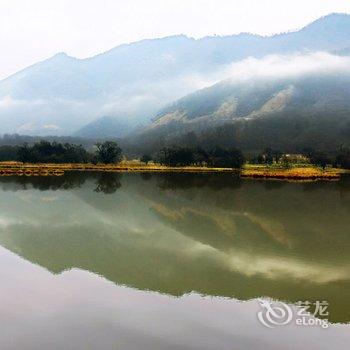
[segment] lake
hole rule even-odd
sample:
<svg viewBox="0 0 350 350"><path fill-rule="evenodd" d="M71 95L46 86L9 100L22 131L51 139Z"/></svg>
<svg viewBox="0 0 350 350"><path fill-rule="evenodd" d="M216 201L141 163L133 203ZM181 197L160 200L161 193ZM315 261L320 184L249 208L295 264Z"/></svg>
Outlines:
<svg viewBox="0 0 350 350"><path fill-rule="evenodd" d="M231 174L152 174L72 173L59 177L0 177L0 350L72 349L76 350L97 349L214 349L255 349L349 349L350 338L350 177L334 182L289 183L278 181L242 180ZM265 303L284 308L294 316L285 324L263 322L260 317L267 309ZM296 319L302 310L300 302L309 302L307 324L297 324ZM327 316L316 314L319 302L326 302ZM328 318L327 329L317 322Z"/></svg>

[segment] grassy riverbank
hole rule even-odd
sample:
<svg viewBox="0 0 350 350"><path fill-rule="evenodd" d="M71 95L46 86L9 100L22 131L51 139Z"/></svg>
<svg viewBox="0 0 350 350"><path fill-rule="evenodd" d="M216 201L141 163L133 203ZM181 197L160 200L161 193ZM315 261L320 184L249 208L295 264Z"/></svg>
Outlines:
<svg viewBox="0 0 350 350"><path fill-rule="evenodd" d="M170 167L152 163L147 164L137 161L124 161L118 164L46 164L11 162L0 162L0 176L22 175L27 176L60 176L69 171L86 171L109 172L170 172L193 173L200 173L211 172L215 173L224 172L237 172L237 169L192 166L182 167ZM323 179L334 180L339 179L344 170L335 168L328 168L324 169L310 165L299 166L297 165L287 168L276 165L264 166L266 165L255 165L245 164L240 173L242 177L255 178L269 178L291 180L310 180Z"/></svg>
<svg viewBox="0 0 350 350"><path fill-rule="evenodd" d="M12 162L0 162L0 175L6 176L7 175L47 176L54 175L58 176L63 174L68 171L85 171L108 172L180 172L184 173L186 172L191 173L195 172L199 173L210 172L237 172L237 170L230 168L198 167L200 166L172 167L152 163L147 165L137 161L126 161L116 164L44 164Z"/></svg>
<svg viewBox="0 0 350 350"><path fill-rule="evenodd" d="M345 170L337 168L328 168L324 169L311 165L296 165L285 168L278 165L272 165L268 166L262 165L245 165L241 173L241 177L256 178L264 178L294 180L315 180L319 179L332 180L336 180L340 178L341 174L346 172Z"/></svg>

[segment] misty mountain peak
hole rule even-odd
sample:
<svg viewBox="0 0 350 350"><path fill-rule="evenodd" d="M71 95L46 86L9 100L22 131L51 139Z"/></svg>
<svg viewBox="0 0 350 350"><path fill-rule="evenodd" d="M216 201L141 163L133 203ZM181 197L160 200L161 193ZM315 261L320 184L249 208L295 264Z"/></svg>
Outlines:
<svg viewBox="0 0 350 350"><path fill-rule="evenodd" d="M48 61L64 61L71 60L75 60L77 59L73 57L68 55L67 53L63 52L59 52L47 60Z"/></svg>
<svg viewBox="0 0 350 350"><path fill-rule="evenodd" d="M340 32L338 31L344 30L349 31L350 29L350 15L341 13L334 13L320 18L303 28L303 30L308 31L317 31L322 32L327 30L332 32L335 31Z"/></svg>
<svg viewBox="0 0 350 350"><path fill-rule="evenodd" d="M29 122L33 124L53 124L59 126L63 133L70 133L80 129L102 115L121 116L128 121L132 120L135 124L148 122L152 116L163 106L205 86L230 76L227 67L249 57L259 59L265 56L294 54L300 52L346 52L350 46L350 15L332 14L316 21L299 31L267 37L245 33L239 35L206 37L198 40L182 35L171 36L160 39L148 39L133 43L119 46L109 51L87 59L78 59L61 52L46 60L38 63L0 82L0 100L10 97L12 102L3 103L5 107L0 110L0 122L3 126L3 132L16 132L20 126ZM220 109L226 111L233 106L226 102ZM98 129L96 124L89 126ZM273 107L277 103L274 99Z"/></svg>

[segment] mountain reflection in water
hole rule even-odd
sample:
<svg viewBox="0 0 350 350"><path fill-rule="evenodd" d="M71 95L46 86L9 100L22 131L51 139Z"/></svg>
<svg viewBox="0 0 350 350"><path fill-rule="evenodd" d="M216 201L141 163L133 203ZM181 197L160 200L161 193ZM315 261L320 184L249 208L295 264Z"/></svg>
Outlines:
<svg viewBox="0 0 350 350"><path fill-rule="evenodd" d="M194 291L203 295L220 296L245 300L260 297L268 297L289 302L327 300L330 304L330 320L336 323L350 321L350 231L350 182L348 176L337 182L291 183L276 181L260 181L242 180L230 174L150 174L82 173L71 172L61 177L1 177L0 245L29 261L39 265L56 274L76 267L102 276L116 284L178 296Z"/></svg>

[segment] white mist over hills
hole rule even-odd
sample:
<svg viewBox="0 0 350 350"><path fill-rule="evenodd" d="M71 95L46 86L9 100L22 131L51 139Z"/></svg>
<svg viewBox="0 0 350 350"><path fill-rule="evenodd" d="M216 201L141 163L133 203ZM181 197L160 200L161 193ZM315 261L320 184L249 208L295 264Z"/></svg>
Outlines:
<svg viewBox="0 0 350 350"><path fill-rule="evenodd" d="M208 37L196 40L182 35L160 39L146 40L117 47L107 52L88 59L76 59L61 53L47 60L27 68L0 82L0 133L14 133L44 135L66 135L75 133L84 136L121 136L132 129L149 122L156 112L165 105L187 94L225 79L230 78L236 82L260 79L298 78L305 75L332 74L341 74L350 72L349 52L350 46L350 15L334 14L319 19L299 31L267 37L248 34L243 34L224 37Z"/></svg>
<svg viewBox="0 0 350 350"><path fill-rule="evenodd" d="M343 73L350 73L350 56L341 56L325 52L311 52L309 53L298 53L286 55L270 55L260 58L250 57L241 61L233 63L227 67L223 74L230 78L233 82L244 82L248 80L257 80L261 79L270 80L285 78L295 78L302 77L306 75L331 74Z"/></svg>

